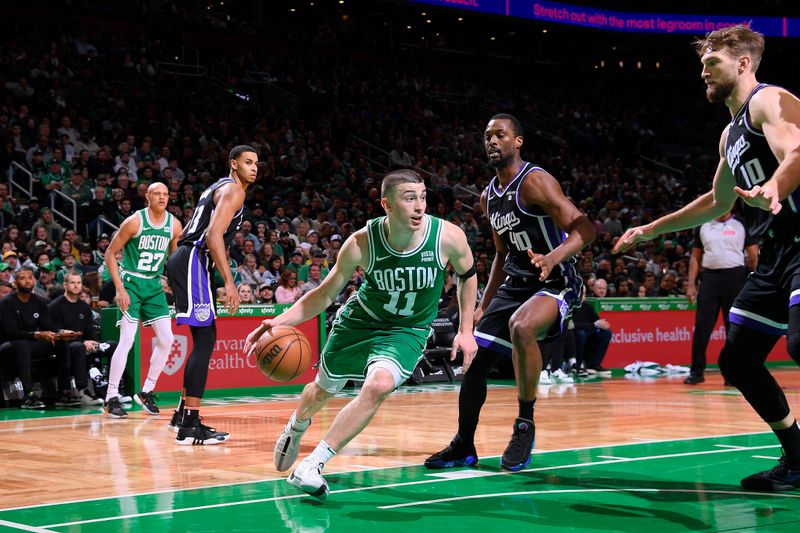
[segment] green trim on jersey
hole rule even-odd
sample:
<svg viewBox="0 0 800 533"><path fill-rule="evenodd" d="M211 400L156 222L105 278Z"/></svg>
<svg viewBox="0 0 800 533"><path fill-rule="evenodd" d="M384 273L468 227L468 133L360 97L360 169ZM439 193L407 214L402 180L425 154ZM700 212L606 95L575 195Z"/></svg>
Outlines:
<svg viewBox="0 0 800 533"><path fill-rule="evenodd" d="M436 316L444 282L446 263L441 256L441 236L443 223L440 219L426 215L424 219L424 234L418 246L406 252L399 252L391 248L385 234L386 216L370 220L367 227L368 246L370 255L365 275L365 282L356 293L356 300L367 314L380 324L411 327L427 327Z"/></svg>
<svg viewBox="0 0 800 533"><path fill-rule="evenodd" d="M124 273L140 278L151 279L158 277L163 271L173 234L173 215L167 212L163 225L157 226L151 223L146 208L137 211L133 216L138 216L140 221L140 229L125 245L123 251L123 259L121 268Z"/></svg>

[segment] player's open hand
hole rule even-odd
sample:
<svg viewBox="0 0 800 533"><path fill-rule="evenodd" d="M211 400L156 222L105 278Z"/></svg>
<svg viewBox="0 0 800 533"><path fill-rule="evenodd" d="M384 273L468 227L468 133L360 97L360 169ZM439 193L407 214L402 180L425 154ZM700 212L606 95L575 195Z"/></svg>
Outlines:
<svg viewBox="0 0 800 533"><path fill-rule="evenodd" d="M125 289L121 287L117 292L116 298L118 307L123 313L127 311L129 307L130 303L130 299L129 295Z"/></svg>
<svg viewBox="0 0 800 533"><path fill-rule="evenodd" d="M245 344L243 350L245 354L249 355L264 332L269 331L272 327L272 319L264 319L261 324L248 334L246 338Z"/></svg>
<svg viewBox="0 0 800 533"><path fill-rule="evenodd" d="M778 214L782 208L776 184L772 181L768 181L762 186L757 185L751 189L746 191L738 186L734 187L734 191L744 202L753 207L767 211L769 211L774 215Z"/></svg>
<svg viewBox="0 0 800 533"><path fill-rule="evenodd" d="M629 229L621 236L612 250L612 254L622 253L627 251L634 247L639 242L650 240L656 236L647 226L638 226Z"/></svg>
<svg viewBox="0 0 800 533"><path fill-rule="evenodd" d="M238 291L236 287L233 282L231 282L225 285L225 295L223 301L224 308L228 310L231 315L235 315L238 310L239 306L241 302Z"/></svg>
<svg viewBox="0 0 800 533"><path fill-rule="evenodd" d="M471 331L468 333L459 333L454 337L451 353L451 361L455 360L458 351L461 350L463 357L463 362L462 375L467 371L473 360L478 349L473 333Z"/></svg>
<svg viewBox="0 0 800 533"><path fill-rule="evenodd" d="M544 281L548 278L554 266L551 258L547 255L538 254L529 249L528 248L527 252L533 266L541 270L539 280Z"/></svg>

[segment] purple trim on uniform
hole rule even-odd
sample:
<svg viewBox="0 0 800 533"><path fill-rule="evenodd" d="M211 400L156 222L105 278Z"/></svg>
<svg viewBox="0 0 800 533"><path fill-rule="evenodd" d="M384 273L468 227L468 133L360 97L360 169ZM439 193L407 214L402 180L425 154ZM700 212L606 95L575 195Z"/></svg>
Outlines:
<svg viewBox="0 0 800 533"><path fill-rule="evenodd" d="M507 357L512 357L512 349L508 347L493 342L487 339L479 337L475 337L476 343L481 347L486 348L501 354Z"/></svg>
<svg viewBox="0 0 800 533"><path fill-rule="evenodd" d="M789 303L789 307L800 304L800 294L798 294L790 298Z"/></svg>
<svg viewBox="0 0 800 533"><path fill-rule="evenodd" d="M518 173L506 186L503 192L498 191L496 187L497 179L496 175L490 183L490 187L497 196L502 196L515 181L522 175L527 173L529 163L524 161L523 160L523 165Z"/></svg>
<svg viewBox="0 0 800 533"><path fill-rule="evenodd" d="M555 243L555 248L563 242L562 237L564 234L557 226L553 220L548 216L543 219L543 223L546 230L548 234L549 240L554 243Z"/></svg>
<svg viewBox="0 0 800 533"><path fill-rule="evenodd" d="M191 273L191 284L189 288L188 317L181 317L176 319L177 323L193 326L208 326L212 324L215 318L214 301L211 295L208 267L208 258L204 251L194 248L191 253L188 267Z"/></svg>
<svg viewBox="0 0 800 533"><path fill-rule="evenodd" d="M786 330L774 327L752 319L732 312L729 312L729 322L742 326L747 327L756 331L776 336L782 336L786 334Z"/></svg>

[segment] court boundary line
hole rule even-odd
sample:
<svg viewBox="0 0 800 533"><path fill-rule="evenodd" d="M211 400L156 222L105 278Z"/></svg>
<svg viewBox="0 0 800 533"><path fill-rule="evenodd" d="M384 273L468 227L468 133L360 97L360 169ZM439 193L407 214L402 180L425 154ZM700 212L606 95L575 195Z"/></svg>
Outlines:
<svg viewBox="0 0 800 533"><path fill-rule="evenodd" d="M21 506L0 509L0 514L9 511L23 510L43 507L75 504L161 494L172 492L177 493L185 491L207 489L274 481L285 479L283 476L260 480L225 483L195 487L178 488L110 496L65 501ZM566 448L554 450L533 450L534 457L538 454L543 454L574 451L580 451L619 446L633 446L645 444L658 444L696 440L702 440L718 438L727 438L743 436L772 435L772 432L750 432L744 433L706 436L659 440L643 440L639 442L631 442L616 444L606 444L582 447ZM375 467L369 470L345 470L326 473L326 475L333 475L380 470L387 470L395 468L407 468L424 465L421 463L415 463L404 466L393 466ZM484 456L487 459L500 457L500 455ZM736 451L739 449L724 449L720 451ZM531 471L531 469L526 469L521 472Z"/></svg>
<svg viewBox="0 0 800 533"><path fill-rule="evenodd" d="M47 529L41 527L33 526L28 525L10 521L0 519L0 526L3 526L24 531L35 533L57 533L57 532Z"/></svg>
<svg viewBox="0 0 800 533"><path fill-rule="evenodd" d="M174 509L169 509L117 516L75 521L71 522L50 524L41 527L49 528L62 527L129 519L134 518L212 509L269 502L288 499L311 498L307 493L237 501ZM750 451L760 449L779 447L779 444L750 447L743 449L719 449L641 457L615 460L576 463L522 470L518 472L501 471L488 473L485 477L492 477L502 475L516 475L525 473L615 464L638 461L645 461L670 458ZM385 484L330 491L330 494L341 494L353 492L359 492L434 483L464 481L449 479L437 478L406 482Z"/></svg>
<svg viewBox="0 0 800 533"><path fill-rule="evenodd" d="M744 496L759 496L780 497L796 499L800 499L800 494L765 492L743 491L709 490L675 489L641 488L619 489L604 488L600 489L558 489L550 491L543 490L539 491L525 491L485 494L473 495L414 502L376 507L379 509L384 510L418 506L449 502L487 498L527 495L545 495L552 494L585 493L622 492L631 493L645 492L650 493L679 493L702 494L724 494Z"/></svg>

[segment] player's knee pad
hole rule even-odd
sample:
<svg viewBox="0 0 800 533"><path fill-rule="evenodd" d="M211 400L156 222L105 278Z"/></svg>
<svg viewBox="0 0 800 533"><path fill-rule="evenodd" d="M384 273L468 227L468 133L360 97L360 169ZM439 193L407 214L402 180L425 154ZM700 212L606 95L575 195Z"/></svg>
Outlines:
<svg viewBox="0 0 800 533"><path fill-rule="evenodd" d="M401 385L406 380L402 375L401 369L393 362L388 360L379 360L369 364L366 374L367 378L379 369L382 369L388 372L391 377L392 381L385 386L384 389L388 389L388 391L384 391L389 393Z"/></svg>

